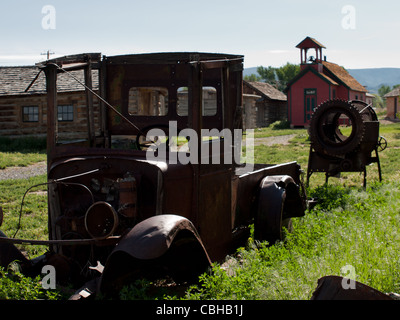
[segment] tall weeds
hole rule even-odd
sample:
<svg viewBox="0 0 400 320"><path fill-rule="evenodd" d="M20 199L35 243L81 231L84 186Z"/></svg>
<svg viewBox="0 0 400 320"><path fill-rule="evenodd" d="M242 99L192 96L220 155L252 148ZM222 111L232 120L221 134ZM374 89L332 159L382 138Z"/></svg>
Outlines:
<svg viewBox="0 0 400 320"><path fill-rule="evenodd" d="M398 207L400 200L400 183L390 184L374 184L366 190L344 188L339 186L317 188L313 193L321 199L319 205L302 218L294 220L295 231L288 235L286 240L271 246L266 243L256 243L250 240L247 248L241 248L229 264L231 269L228 274L220 265L215 265L211 274L202 275L200 285L191 288L185 298L192 299L272 299L277 300L310 299L319 278L328 275L349 276L351 270L355 279L384 292L400 292L400 286L400 249L399 233L400 219Z"/></svg>

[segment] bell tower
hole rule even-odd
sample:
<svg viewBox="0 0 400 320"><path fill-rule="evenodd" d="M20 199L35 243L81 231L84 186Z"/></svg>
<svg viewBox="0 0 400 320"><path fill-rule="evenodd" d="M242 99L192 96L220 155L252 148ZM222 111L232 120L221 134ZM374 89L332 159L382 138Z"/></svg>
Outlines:
<svg viewBox="0 0 400 320"><path fill-rule="evenodd" d="M326 47L314 39L310 37L307 37L295 47L300 49L300 53L301 69L302 70L311 65L315 67L319 72L322 72L322 49ZM313 56L308 56L308 50L310 49L315 49L315 57Z"/></svg>

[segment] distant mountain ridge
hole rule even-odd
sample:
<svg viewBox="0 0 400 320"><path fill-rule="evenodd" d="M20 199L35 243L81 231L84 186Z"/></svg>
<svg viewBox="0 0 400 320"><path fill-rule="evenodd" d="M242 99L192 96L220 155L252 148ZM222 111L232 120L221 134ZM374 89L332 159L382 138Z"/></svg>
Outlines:
<svg viewBox="0 0 400 320"><path fill-rule="evenodd" d="M378 89L383 85L387 85L391 87L395 85L400 84L400 68L373 68L369 69L346 69L357 81L368 89L372 93L378 93Z"/></svg>
<svg viewBox="0 0 400 320"><path fill-rule="evenodd" d="M400 84L400 68L368 68L364 69L346 69L359 83L367 88L370 93L378 93L378 89L383 85L387 85L391 87L395 85ZM249 75L254 74L258 75L256 66L251 68L245 68L243 75Z"/></svg>

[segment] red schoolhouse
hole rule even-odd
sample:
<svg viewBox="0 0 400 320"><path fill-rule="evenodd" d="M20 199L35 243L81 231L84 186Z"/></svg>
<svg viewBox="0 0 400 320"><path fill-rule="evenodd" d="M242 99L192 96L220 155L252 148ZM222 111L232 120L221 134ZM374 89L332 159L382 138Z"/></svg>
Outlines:
<svg viewBox="0 0 400 320"><path fill-rule="evenodd" d="M331 62L326 61L326 56L322 57L322 50L324 46L313 38L307 37L295 47L300 49L300 55L301 64L300 73L289 82L285 91L287 93L288 113L288 119L292 127L307 127L310 121L312 113L316 107L324 101L337 98L347 100L357 100L366 101L367 89L358 82L342 67ZM315 56L308 56L308 49L315 49Z"/></svg>

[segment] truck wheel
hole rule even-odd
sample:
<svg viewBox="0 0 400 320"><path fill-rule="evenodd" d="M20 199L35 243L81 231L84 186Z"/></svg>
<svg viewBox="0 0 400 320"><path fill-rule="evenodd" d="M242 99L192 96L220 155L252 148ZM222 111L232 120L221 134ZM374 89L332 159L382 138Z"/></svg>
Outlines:
<svg viewBox="0 0 400 320"><path fill-rule="evenodd" d="M277 185L274 181L270 181L264 178L261 184L261 188L259 193L258 206L255 218L254 229L254 239L260 241L266 241L270 244L273 244L277 241L283 239L282 227L283 223L282 219L284 203L286 195L284 188Z"/></svg>
<svg viewBox="0 0 400 320"><path fill-rule="evenodd" d="M299 186L295 182L291 176L284 175L265 176L261 182L257 203L257 209L255 214L254 227L254 239L261 241L267 241L272 244L279 240L284 240L285 236L287 232L292 232L293 228L291 218L304 216L304 203L300 194Z"/></svg>

